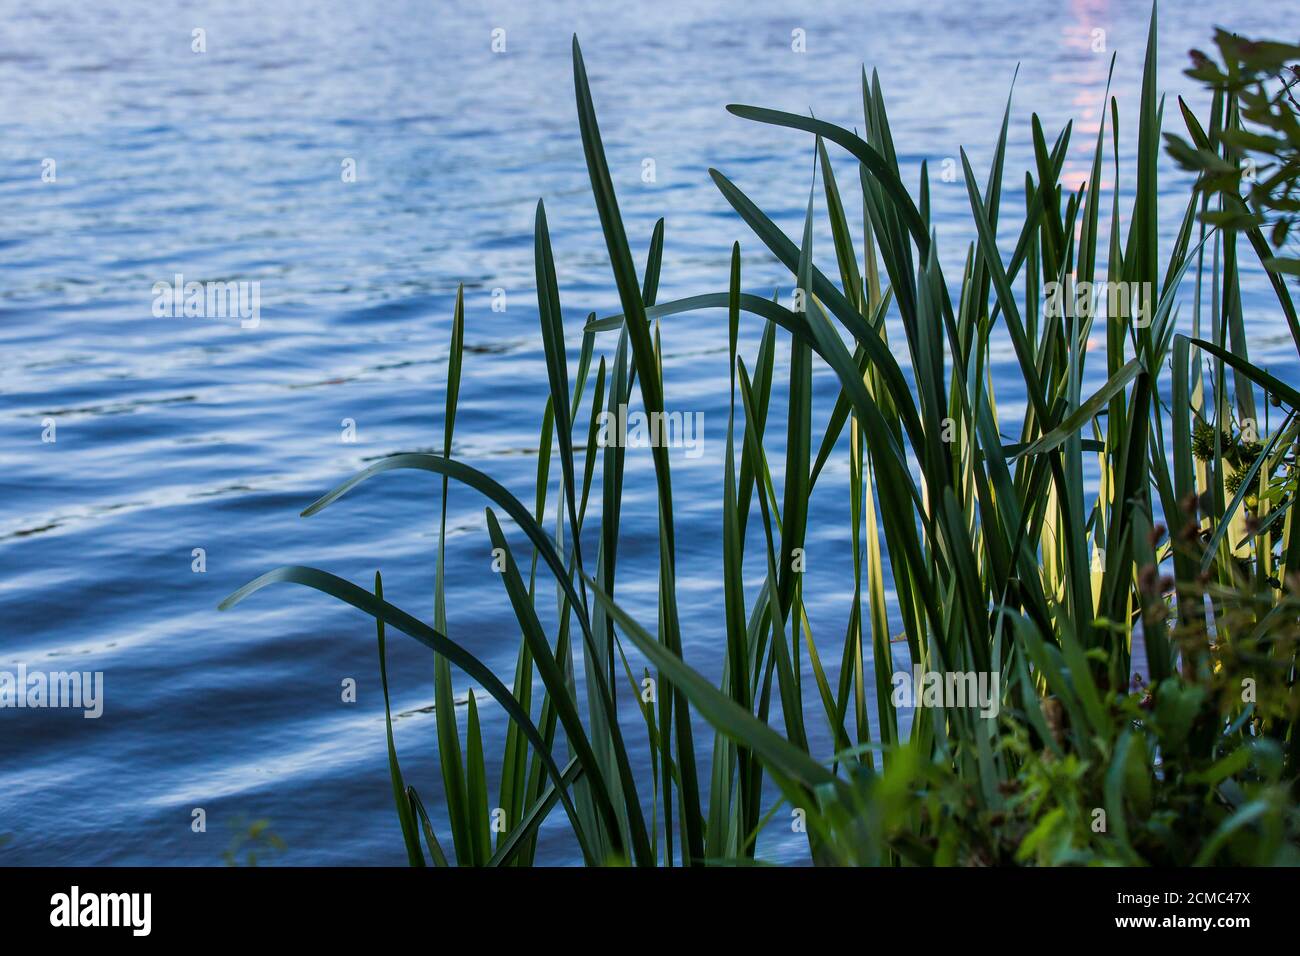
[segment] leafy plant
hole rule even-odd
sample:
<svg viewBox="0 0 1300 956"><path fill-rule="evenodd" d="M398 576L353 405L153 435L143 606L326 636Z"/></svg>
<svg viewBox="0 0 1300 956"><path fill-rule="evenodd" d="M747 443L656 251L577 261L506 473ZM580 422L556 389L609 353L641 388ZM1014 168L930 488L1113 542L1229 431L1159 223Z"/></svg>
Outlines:
<svg viewBox="0 0 1300 956"><path fill-rule="evenodd" d="M1074 191L1059 182L1073 127L1049 137L1033 116L1033 164L1016 199L1003 196L1009 101L984 183L961 152L974 241L952 285L939 257L924 166L916 196L903 184L879 79L863 75L863 136L811 117L733 104L734 116L811 135L816 172L800 241L795 243L721 171L711 177L744 224L793 277L791 303L743 292L739 245L733 246L727 290L658 302L665 224L657 223L638 276L611 181L581 52L574 40L574 78L584 153L622 313L587 321L573 379L564 352L565 323L542 203L535 224L538 308L549 381L532 508L483 472L451 457L465 318L461 295L453 317L443 454L399 454L379 460L308 507L311 516L370 478L401 468L439 475L443 503L432 626L386 601L377 575L373 592L316 569L290 565L257 578L222 603L224 609L277 580L307 585L376 618L387 712L386 628L401 630L435 652L435 716L451 853L401 770L388 721L390 770L398 817L411 864L522 865L535 861L537 827L560 805L587 864L661 865L754 862L775 791L806 833L814 862L836 864L1280 862L1296 852L1295 594L1284 587L1300 567L1294 508L1297 391L1248 361L1236 236L1266 255L1257 227L1198 220L1208 197L1191 193L1173 244L1160 256L1156 190L1162 106L1155 92L1156 24L1153 10L1141 96L1136 170L1120 176L1117 105L1111 99L1109 148L1116 190L1103 198L1108 129L1098 130L1089 180ZM644 627L618 602L625 447L596 441L600 414L637 400L648 415L665 411L661 335L672 335L675 315L725 309L729 334L730 403L721 491L723 677L716 687L682 658L671 456L653 448L659 535L657 621ZM485 522L521 636L510 688L447 633L442 567L447 495L452 482L488 498ZM848 437L847 513L854 591L834 658L806 614L808 501ZM949 701L910 709L894 700L893 645L905 645L911 672L976 673L995 680L997 718ZM510 717L497 798L490 797L477 699L469 694L462 738L452 693L453 666L482 688ZM790 338L783 466L775 474L763 443L781 410L774 398L778 328ZM834 144L856 161L864 221L860 257L828 150ZM812 240L818 183L833 237L836 281L816 266ZM813 431L813 360L835 373L840 392L823 426ZM999 338L1011 342L1021 386L996 396L989 365ZM1183 120L1196 143L1223 143L1222 110L1205 126L1183 105ZM1190 336L1178 334L1175 304L1189 275L1196 281ZM553 582L558 610L549 635L538 612L539 570ZM652 760L638 777L624 725L645 733ZM1133 296L1054 297L1052 290L1086 285L1138 291ZM763 322L757 354L748 362L739 353L739 325ZM1272 284L1299 349L1300 324L1284 284ZM814 755L808 713L824 723L833 749ZM1276 428L1256 416L1256 388L1282 412ZM696 739L692 708L713 727L711 746ZM516 554L501 516L527 537L528 553ZM1008 260L995 242L1000 228L1017 236ZM747 564L765 572L757 592L744 583ZM598 335L618 337L596 363ZM558 494L551 496L553 454L559 450ZM1103 385L1084 393L1092 362ZM999 411L1024 403L1021 422ZM655 670L637 677L636 654ZM1120 182L1133 205L1121 216Z"/></svg>
<svg viewBox="0 0 1300 956"><path fill-rule="evenodd" d="M242 866L257 867L260 860L282 853L286 847L285 841L270 829L272 823L266 819L260 819L249 822L241 818L230 823L233 834L228 848L223 852L222 857L227 866L234 867Z"/></svg>
<svg viewBox="0 0 1300 956"><path fill-rule="evenodd" d="M1191 50L1192 67L1185 72L1215 92L1213 112L1226 114L1217 136L1208 143L1167 134L1170 152L1185 168L1201 173L1198 187L1221 200L1220 208L1204 214L1205 221L1241 228L1253 226L1266 227L1271 243L1280 253L1292 239L1292 229L1300 219L1300 100L1296 99L1300 80L1300 46L1271 40L1252 40L1221 29L1214 34L1221 64L1199 50ZM1267 268L1300 276L1300 257L1291 254L1265 258Z"/></svg>

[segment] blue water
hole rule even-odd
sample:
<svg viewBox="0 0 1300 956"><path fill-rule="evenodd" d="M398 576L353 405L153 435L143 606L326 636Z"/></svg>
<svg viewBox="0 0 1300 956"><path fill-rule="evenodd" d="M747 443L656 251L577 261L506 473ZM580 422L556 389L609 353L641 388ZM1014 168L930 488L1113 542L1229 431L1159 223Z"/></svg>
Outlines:
<svg viewBox="0 0 1300 956"><path fill-rule="evenodd" d="M18 864L218 863L240 821L268 818L286 846L278 861L301 864L399 864L405 861L391 803L372 621L316 593L281 585L219 615L219 599L279 563L313 564L363 584L380 568L390 601L431 617L439 487L429 474L389 474L307 521L298 511L337 481L385 454L439 447L450 320L457 283L466 285L466 352L455 452L531 502L538 428L547 389L535 301L531 230L536 199L546 199L571 349L586 313L619 311L583 163L572 96L570 34L581 35L617 191L639 263L656 217L668 220L660 300L725 289L731 242L742 241L745 287L758 293L792 284L718 195L705 170L716 165L796 236L811 177L811 140L727 115L726 102L752 102L860 126L859 65L879 69L908 183L930 161L933 211L948 276L956 281L971 233L963 183L942 181L942 165L964 145L983 180L1015 65L1019 62L1006 190L1015 198L1030 160L1029 113L1039 111L1050 136L1070 117L1077 121L1065 182L1076 186L1087 173L1112 51L1129 178L1147 14L1143 4L1039 0L951 6L920 2L795 5L767 0L730 4L349 3L171 5L126 0L94 10L81 3L4 4L0 72L0 669L103 671L106 702L98 721L71 710L0 710L0 862ZM710 312L664 322L664 370L670 407L705 413L704 456L672 458L679 536L679 594L687 660L714 677L722 659L719 516L728 373L724 317ZM481 497L460 489L450 495L447 577L449 632L510 681L519 637L488 552ZM845 459L829 467L812 501L806 598L824 654L841 642L850 592ZM389 646L398 743L406 772L440 819L429 652L396 633ZM1277 21L1277 8L1185 1L1161 10L1160 86L1204 111L1205 99L1180 70L1219 19L1250 33ZM620 552L620 597L652 626L657 533L649 453L629 452ZM153 317L153 287L180 272L186 279L260 282L261 320ZM1248 265L1246 307L1253 359L1294 376L1297 356L1256 269ZM565 864L579 859L559 814L544 831L540 859ZM1006 421L1020 415L1008 345L993 365ZM1165 163L1165 235L1177 226L1187 181ZM798 838L765 838L764 856L797 862L807 856ZM504 716L479 692L489 750L499 752ZM836 393L832 374L815 369L818 428ZM835 274L823 215L816 241L824 269ZM851 195L856 173L838 154L841 186ZM753 356L758 327L745 326L741 351ZM806 31L807 53L791 52L793 29ZM191 52L193 29L206 30L206 53ZM492 29L505 29L506 52L491 52ZM340 700L346 678L357 681L357 703ZM1092 52L1093 29L1105 29L1106 53ZM343 419L355 421L356 443L341 441ZM194 809L206 811L206 833L191 830ZM193 549L205 550L206 572L192 571ZM43 160L55 160L55 182L42 182ZM654 159L655 182L642 182L643 160ZM505 290L505 311L492 311L493 289ZM771 444L779 477L781 426Z"/></svg>

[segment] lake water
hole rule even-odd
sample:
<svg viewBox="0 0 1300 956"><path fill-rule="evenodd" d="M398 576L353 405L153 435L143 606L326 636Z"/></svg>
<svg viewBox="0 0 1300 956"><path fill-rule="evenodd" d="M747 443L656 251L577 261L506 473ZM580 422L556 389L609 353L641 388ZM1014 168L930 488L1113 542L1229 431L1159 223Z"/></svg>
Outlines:
<svg viewBox="0 0 1300 956"><path fill-rule="evenodd" d="M939 175L964 145L983 181L1015 65L1019 63L1006 185L1015 197L1030 159L1029 114L1039 112L1049 133L1077 120L1064 181L1076 186L1087 173L1112 52L1128 183L1148 11L1143 4L1038 0L955 6L925 2L708 4L362 3L87 4L4 4L0 55L0 668L104 672L104 715L92 721L71 710L0 710L0 864L218 864L240 820L269 819L294 864L402 864L405 860L389 791L373 622L317 593L281 585L222 615L214 607L229 591L280 563L310 563L364 584L380 568L390 601L431 617L439 486L429 474L390 474L308 521L297 513L320 493L378 456L439 446L450 319L457 283L465 283L467 347L455 452L531 502L538 429L547 389L534 292L532 221L537 198L546 199L571 349L587 313L619 311L583 161L573 101L569 37L581 37L616 187L639 264L656 217L667 217L661 300L725 289L731 242L742 241L745 288L760 293L792 284L720 197L706 170L716 165L796 236L811 177L811 138L727 115L729 101L773 106L860 127L859 66L879 69L909 186L927 159L946 274L956 280L971 233L964 187ZM704 455L673 456L686 658L712 677L721 663L719 502L727 401L726 322L706 312L663 325L669 406L705 414ZM519 635L489 560L481 497L453 489L446 556L449 632L510 681ZM810 519L809 613L825 647L841 641L850 592L844 459L819 484ZM396 633L389 645L398 743L406 772L440 819L429 652ZM1220 19L1249 34L1281 21L1277 6L1182 2L1161 10L1160 83L1204 112L1205 99L1180 70ZM630 609L652 626L657 537L650 455L629 452L619 590ZM153 286L184 280L259 282L260 320L155 317ZM1253 359L1294 378L1297 355L1255 268L1248 265L1246 307ZM569 864L579 858L559 813L543 833L541 860ZM1164 234L1176 228L1187 180L1164 164ZM764 840L768 859L805 860L801 838ZM829 369L815 370L818 428L836 394ZM497 752L505 718L484 699L485 734ZM994 376L1017 376L1009 348L995 356ZM816 243L824 266L833 265L823 215ZM839 153L840 183L851 195L855 172ZM752 357L758 327L746 325L741 349ZM346 678L357 681L357 703L340 700ZM191 831L194 809L206 811L207 833ZM792 51L792 30L804 30L806 53ZM505 30L505 53L492 52L493 30ZM355 422L356 443L341 441L345 418ZM1020 409L1008 394L1001 414L1014 421ZM194 548L205 552L206 572L192 571Z"/></svg>

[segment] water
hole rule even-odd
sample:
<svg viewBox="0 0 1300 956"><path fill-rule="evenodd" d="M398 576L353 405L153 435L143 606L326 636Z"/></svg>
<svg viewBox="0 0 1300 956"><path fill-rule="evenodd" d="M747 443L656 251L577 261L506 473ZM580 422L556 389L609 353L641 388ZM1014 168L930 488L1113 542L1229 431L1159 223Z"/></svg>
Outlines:
<svg viewBox="0 0 1300 956"><path fill-rule="evenodd" d="M1039 111L1049 134L1076 118L1066 184L1086 176L1112 51L1129 176L1147 14L1141 4L1023 0L958 11L923 2L807 6L752 0L715 12L698 3L653 4L385 3L158 5L128 0L94 12L76 3L5 4L0 52L0 368L0 669L103 671L106 709L98 721L60 710L0 710L0 862L30 864L218 863L239 821L267 818L288 847L279 860L301 864L404 863L387 777L373 625L317 593L280 586L223 615L214 606L235 587L281 563L310 563L363 583L381 568L389 599L426 618L431 614L438 488L429 474L390 474L308 521L296 515L315 496L378 456L439 445L450 316L457 282L465 283L467 347L455 452L531 501L538 427L547 389L533 288L532 223L536 199L546 199L571 348L586 313L619 310L584 169L572 96L569 35L580 34L621 206L639 263L656 217L668 218L661 299L725 289L730 242L742 240L747 289L792 285L717 194L706 169L718 166L793 235L798 231L811 174L811 140L727 115L724 103L751 102L860 125L859 64L879 68L909 185L926 159L936 177L964 144L983 178L1015 65L1020 65L1007 170L1012 195L1030 161L1029 113ZM719 493L727 392L725 320L711 312L664 324L669 405L705 414L705 455L674 458L682 619L688 660L713 677L721 664ZM448 630L508 680L519 637L496 575L490 574L481 498L460 490L449 499ZM824 641L839 643L849 597L844 461L831 467L811 504L809 612ZM406 771L439 818L430 655L396 634L389 644L398 740ZM1220 18L1249 33L1279 22L1274 8L1183 2L1161 11L1161 88L1205 102L1180 69ZM620 558L623 600L652 624L656 530L649 455L630 453ZM153 317L153 285L184 279L260 282L261 321ZM1254 359L1293 376L1296 352L1252 267L1245 302ZM957 277L970 233L964 187L936 179L932 204L949 277ZM578 858L560 817L543 833L542 860L569 864ZM1165 235L1176 226L1186 182L1165 166ZM831 373L816 369L816 417L822 423L835 391ZM764 842L774 859L804 859L798 840ZM485 734L497 749L504 718L484 700ZM994 375L1017 377L1009 348L995 356ZM506 53L491 53L491 30L506 29ZM807 54L791 52L793 29L806 31ZM206 53L191 52L193 29L206 29ZM741 349L752 356L758 330L746 325ZM340 700L346 678L356 679L358 702ZM194 809L206 811L207 833L191 831ZM205 549L206 573L192 572L193 549ZM341 442L343 419L355 422L357 442ZM1106 53L1093 53L1094 29L1105 29ZM56 182L42 183L43 160L54 159ZM42 442L45 419L55 421L57 442ZM654 160L655 183L642 182L643 160ZM493 289L504 290L506 311L492 311ZM854 182L840 154L841 186Z"/></svg>

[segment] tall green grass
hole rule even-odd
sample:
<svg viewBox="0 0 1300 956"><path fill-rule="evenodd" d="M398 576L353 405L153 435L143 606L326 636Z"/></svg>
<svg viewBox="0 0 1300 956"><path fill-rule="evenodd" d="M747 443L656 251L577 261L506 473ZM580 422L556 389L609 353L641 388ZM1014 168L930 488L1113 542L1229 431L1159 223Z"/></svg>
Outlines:
<svg viewBox="0 0 1300 956"><path fill-rule="evenodd" d="M983 176L961 155L974 240L956 272L940 264L925 167L915 194L902 181L879 79L862 75L863 135L813 118L740 104L727 107L737 117L808 135L817 170L801 237L790 238L720 170L710 174L742 224L792 273L792 305L743 292L739 243L725 290L659 303L664 234L661 220L638 273L613 188L581 52L573 41L574 84L585 158L622 314L586 321L576 371L566 363L565 325L543 204L535 221L538 308L549 383L531 508L484 472L451 457L465 315L456 297L442 454L400 454L380 460L314 502L303 515L316 514L373 475L414 468L440 476L442 505L432 626L386 601L378 575L372 591L306 566L273 570L230 595L223 608L278 580L320 589L376 618L386 706L385 628L394 628L431 648L445 821L434 822L402 773L388 720L389 761L398 819L411 864L526 865L535 859L538 826L559 808L587 864L691 865L759 859L758 835L784 802L804 821L816 863L1274 862L1297 859L1295 653L1300 535L1294 513L1300 393L1250 362L1242 314L1240 255L1267 255L1262 236L1206 225L1206 194L1191 191L1173 242L1161 248L1156 188L1166 103L1156 94L1156 23L1153 9L1138 119L1136 168L1121 170L1117 104L1097 134L1088 182L1074 191L1060 183L1073 127L1050 134L1032 117L1033 165L1017 194L1003 195L1010 101ZM660 334L672 337L674 316L705 309L727 311L731 394L722 479L723 674L716 687L683 658L672 473L668 448L653 448L659 532L657 618L638 622L617 600L625 449L596 442L597 414L637 400L647 413L665 410ZM447 633L443 567L447 496L453 484L487 498L486 526L521 635L510 687ZM844 535L852 542L853 594L843 631L814 634L804 602L808 499L846 444L849 461ZM1001 716L941 705L904 712L892 702L892 643L905 643L912 670L997 674ZM1046 284L1068 281L1146 284L1155 297L1147 315L1124 303L1096 314L1045 308ZM510 718L494 794L474 695L460 727L453 702L453 668L487 692ZM1177 103L1191 141L1232 160L1221 133L1237 121L1230 103L1216 99L1207 122ZM828 152L833 145L856 161L864 233L854 236ZM825 425L813 426L812 369L820 361L835 373L840 391ZM989 367L996 341L1010 341L1020 372L1019 388L995 394ZM819 269L811 241L819 189L833 237L834 274ZM773 402L778 335L790 338L788 403ZM1300 323L1285 283L1273 282L1279 308L1300 350ZM758 352L747 360L738 349L740 322L762 323ZM783 466L774 474L764 443L768 430L785 428ZM537 607L546 585L554 585L558 611L549 634ZM638 774L631 736L644 734L652 761ZM527 554L512 549L502 517L528 537ZM766 569L758 591L744 585L746 562ZM1025 401L1022 422L999 414L999 402ZM593 494L599 502L597 529L584 528ZM998 249L998 234L1016 236L1009 259ZM1176 306L1189 286L1194 294L1190 317ZM1147 688L1130 690L1135 669L1149 674ZM1108 164L1116 187L1105 195L1099 185ZM700 741L692 711L714 730ZM1246 679L1258 686L1251 701L1237 694Z"/></svg>

